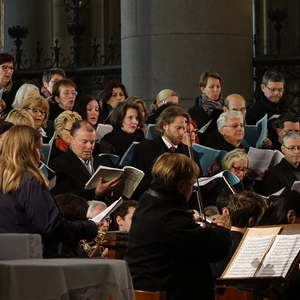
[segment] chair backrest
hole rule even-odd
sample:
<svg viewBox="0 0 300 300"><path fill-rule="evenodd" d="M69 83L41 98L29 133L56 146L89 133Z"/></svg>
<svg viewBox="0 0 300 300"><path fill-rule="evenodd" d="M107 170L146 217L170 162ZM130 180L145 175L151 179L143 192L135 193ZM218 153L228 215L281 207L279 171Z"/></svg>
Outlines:
<svg viewBox="0 0 300 300"><path fill-rule="evenodd" d="M51 152L51 148L52 148L50 144L43 144L41 148L41 150L43 155L43 159L41 160L46 164L48 164L50 157Z"/></svg>
<svg viewBox="0 0 300 300"><path fill-rule="evenodd" d="M135 295L135 299L138 300L166 300L166 293L163 291L150 291L136 290L134 291Z"/></svg>
<svg viewBox="0 0 300 300"><path fill-rule="evenodd" d="M102 160L105 161L109 160L113 165L117 165L120 159L121 158L117 155L112 154L108 153L102 153L97 156L100 158L101 162Z"/></svg>
<svg viewBox="0 0 300 300"><path fill-rule="evenodd" d="M136 147L139 143L140 142L133 142L128 148L120 160L119 164L121 165L119 166L128 166L132 165L134 152Z"/></svg>
<svg viewBox="0 0 300 300"><path fill-rule="evenodd" d="M41 236L38 234L14 233L0 233L0 260L20 259L35 258L42 258L43 249L42 246Z"/></svg>
<svg viewBox="0 0 300 300"><path fill-rule="evenodd" d="M156 125L157 124L148 124L146 134L146 139L152 140L157 137L157 135L155 131Z"/></svg>

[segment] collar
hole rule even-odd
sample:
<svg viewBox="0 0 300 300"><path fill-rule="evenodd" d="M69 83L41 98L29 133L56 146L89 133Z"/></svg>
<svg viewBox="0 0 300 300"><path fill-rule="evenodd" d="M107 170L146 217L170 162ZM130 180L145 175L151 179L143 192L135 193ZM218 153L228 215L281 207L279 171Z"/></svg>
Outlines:
<svg viewBox="0 0 300 300"><path fill-rule="evenodd" d="M167 147L168 149L172 147L175 147L177 150L178 145L174 145L170 143L167 139L162 136L163 137L161 137L163 141Z"/></svg>

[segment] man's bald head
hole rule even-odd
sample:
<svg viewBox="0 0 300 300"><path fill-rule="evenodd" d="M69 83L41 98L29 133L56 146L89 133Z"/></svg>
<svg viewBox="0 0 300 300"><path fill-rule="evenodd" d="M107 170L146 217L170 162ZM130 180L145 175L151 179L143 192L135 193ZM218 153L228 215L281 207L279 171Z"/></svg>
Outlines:
<svg viewBox="0 0 300 300"><path fill-rule="evenodd" d="M243 112L242 113L245 119L246 109L246 101L244 97L242 95L238 94L230 94L225 98L224 105L223 109L225 112L230 110Z"/></svg>

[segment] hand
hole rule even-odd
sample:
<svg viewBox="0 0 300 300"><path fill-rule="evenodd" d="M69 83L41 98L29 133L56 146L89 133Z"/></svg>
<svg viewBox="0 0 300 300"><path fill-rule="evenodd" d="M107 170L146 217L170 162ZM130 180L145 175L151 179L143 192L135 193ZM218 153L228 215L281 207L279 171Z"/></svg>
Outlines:
<svg viewBox="0 0 300 300"><path fill-rule="evenodd" d="M113 188L120 183L122 179L120 177L114 178L109 181L105 182L104 181L102 177L101 176L95 190L95 195L98 196L105 194L112 191Z"/></svg>

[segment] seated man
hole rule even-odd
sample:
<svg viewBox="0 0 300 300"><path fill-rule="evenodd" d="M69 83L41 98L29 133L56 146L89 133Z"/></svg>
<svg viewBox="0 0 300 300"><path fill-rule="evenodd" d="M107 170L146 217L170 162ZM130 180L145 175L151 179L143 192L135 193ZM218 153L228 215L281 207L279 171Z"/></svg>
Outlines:
<svg viewBox="0 0 300 300"><path fill-rule="evenodd" d="M95 217L107 208L107 205L103 201L91 200L86 203L88 203L88 207L86 215L88 219L92 219ZM109 230L109 226L111 221L112 220L108 217L101 221L102 222L98 223L98 227L101 232L106 232Z"/></svg>
<svg viewBox="0 0 300 300"><path fill-rule="evenodd" d="M300 125L299 120L296 115L290 113L286 113L288 114L281 115L278 119L274 121L274 124L276 135L272 142L272 149L276 149L280 151L281 151L282 141L283 136L289 132L291 131L300 132Z"/></svg>
<svg viewBox="0 0 300 300"><path fill-rule="evenodd" d="M279 163L268 170L265 175L263 183L263 195L269 195L278 191L284 187L290 188L295 180L300 180L300 169L299 165L300 161L300 134L296 132L291 131L284 135L282 139L283 143L281 147L281 150L285 157Z"/></svg>
<svg viewBox="0 0 300 300"><path fill-rule="evenodd" d="M161 135L153 140L145 140L136 146L136 149L133 155L133 166L145 172L145 175L136 192L134 198L137 199L150 184L152 178L151 175L151 169L158 156L166 152L170 152L181 153L189 156L189 151L187 146L182 143L187 125L187 122L190 118L183 108L176 106L170 106L163 111L160 116L156 125L156 127L160 134ZM197 156L195 153L195 161L198 161Z"/></svg>
<svg viewBox="0 0 300 300"><path fill-rule="evenodd" d="M114 216L116 222L118 226L119 231L125 232L129 232L131 227L132 218L137 206L137 201L133 200L127 200L122 203L119 208L115 211Z"/></svg>
<svg viewBox="0 0 300 300"><path fill-rule="evenodd" d="M220 277L223 272L239 244L247 228L257 225L260 219L267 208L267 204L265 200L259 195L249 191L244 191L239 193L233 194L230 195L229 200L227 207L229 213L231 225L231 233L232 245L231 250L227 257L223 260L211 266L214 272L215 279L216 278Z"/></svg>
<svg viewBox="0 0 300 300"><path fill-rule="evenodd" d="M244 119L243 114L239 111L228 111L221 114L217 121L218 130L220 134L212 135L207 140L206 146L216 149L220 150L229 151L233 150L237 148L245 148L241 143L244 138Z"/></svg>
<svg viewBox="0 0 300 300"><path fill-rule="evenodd" d="M43 75L42 80L43 86L41 89L41 93L49 102L54 103L55 103L55 101L52 97L52 92L54 84L59 81L65 78L66 76L64 70L59 68L51 68L53 69L48 69L43 72Z"/></svg>
<svg viewBox="0 0 300 300"><path fill-rule="evenodd" d="M246 113L246 101L244 97L239 94L229 94L224 100L223 112L232 111L240 111L243 115L245 119Z"/></svg>
<svg viewBox="0 0 300 300"><path fill-rule="evenodd" d="M111 192L112 188L118 184L120 180L115 178L107 182L103 182L101 177L95 190L85 190L85 185L99 165L99 159L91 157L93 152L96 139L95 129L86 121L81 120L74 123L71 129L71 133L70 150L59 156L50 163L50 167L55 171L57 177L56 181L56 185L52 190L53 194L68 193L72 193L83 197L88 200L92 200L96 197L103 197ZM110 201L107 198L106 201Z"/></svg>
<svg viewBox="0 0 300 300"><path fill-rule="evenodd" d="M279 104L282 98L284 91L284 87L285 81L284 77L280 72L273 70L269 70L264 73L262 80L261 87L261 92L252 106L247 110L246 120L247 124L255 124L259 120L267 113L269 118L276 114L281 114L281 110Z"/></svg>

